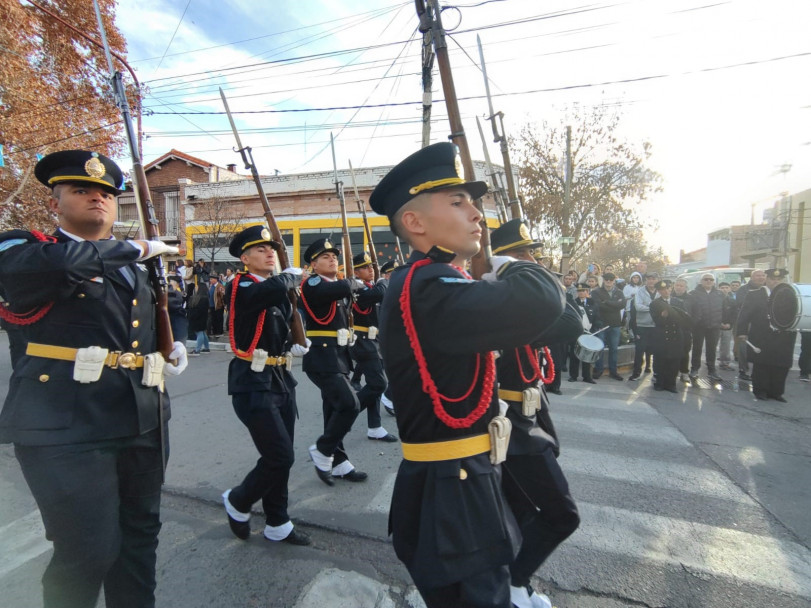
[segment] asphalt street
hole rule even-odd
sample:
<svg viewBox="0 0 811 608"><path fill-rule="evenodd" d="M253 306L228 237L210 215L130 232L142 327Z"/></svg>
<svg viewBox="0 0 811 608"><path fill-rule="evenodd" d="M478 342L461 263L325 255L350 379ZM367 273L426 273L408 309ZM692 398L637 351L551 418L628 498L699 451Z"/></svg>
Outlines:
<svg viewBox="0 0 811 608"><path fill-rule="evenodd" d="M678 608L811 607L811 439L811 384L800 382L795 368L790 374L785 404L753 400L747 384L734 381L735 372L724 372L724 382L714 385L703 379L695 386L682 386L678 395L653 392L649 375L634 383L602 379L595 385L563 382L564 396L553 396L553 415L562 443L561 463L581 512L582 526L535 575L534 586L548 593L557 607L609 608L639 606ZM290 608L423 607L387 537L388 505L400 454L399 445L367 440L365 412L360 415L345 443L353 464L370 474L367 483L338 482L332 489L318 480L306 452L322 428L319 394L297 365L299 416L296 432L296 460L290 479L290 512L295 522L314 537L314 546L302 548L262 540L263 517L257 509L252 521L254 535L246 542L235 539L228 528L219 495L238 482L258 458L247 432L234 415L226 389L228 353L217 351L191 359L188 371L167 384L172 397L171 452L165 488L158 570L158 605L173 607L261 606ZM15 608L41 607L40 577L51 553L36 507L24 483L11 446L0 446L0 606ZM5 396L10 372L6 335L0 332L0 397ZM383 413L384 426L396 435L395 420Z"/></svg>

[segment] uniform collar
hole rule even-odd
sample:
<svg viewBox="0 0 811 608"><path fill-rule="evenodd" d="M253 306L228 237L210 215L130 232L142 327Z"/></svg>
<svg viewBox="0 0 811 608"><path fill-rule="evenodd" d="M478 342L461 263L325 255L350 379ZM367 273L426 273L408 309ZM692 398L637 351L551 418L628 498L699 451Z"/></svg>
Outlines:
<svg viewBox="0 0 811 608"><path fill-rule="evenodd" d="M69 238L77 242L82 242L86 240L86 239L73 234L61 227L58 227L57 230ZM111 235L108 239L101 239L104 240L115 240L115 237Z"/></svg>

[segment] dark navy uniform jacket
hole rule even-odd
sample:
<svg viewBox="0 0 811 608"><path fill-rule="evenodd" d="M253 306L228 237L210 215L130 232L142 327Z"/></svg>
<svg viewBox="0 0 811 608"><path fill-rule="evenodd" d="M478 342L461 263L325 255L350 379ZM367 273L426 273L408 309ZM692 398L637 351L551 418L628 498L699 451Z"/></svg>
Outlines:
<svg viewBox="0 0 811 608"><path fill-rule="evenodd" d="M672 298L666 303L661 297L651 301L650 311L654 326L652 338L653 356L665 359L680 359L686 346L685 332L691 328L691 320L687 312L674 303ZM667 317L662 316L663 311L669 312Z"/></svg>
<svg viewBox="0 0 811 608"><path fill-rule="evenodd" d="M32 237L25 243L9 246L12 241L19 241L19 231L0 236L0 284L14 312L21 313L53 301L53 308L40 320L32 325L20 326L16 333L23 349L29 342L75 348L98 346L114 351L148 354L156 351L155 300L145 267L134 263L140 252L125 242L113 240L76 242L60 232L55 233L59 242L39 242ZM143 369L104 368L98 382L82 384L73 380L73 362L23 355L15 363L6 400L0 418L0 441L31 445L58 445L139 436L159 426L159 407L161 402L168 406L157 388L142 386ZM126 266L132 271L136 282L133 288L119 269Z"/></svg>
<svg viewBox="0 0 811 608"><path fill-rule="evenodd" d="M487 453L465 458L435 462L402 461L395 484L390 515L394 550L418 585L425 587L444 586L513 560L521 537L501 491L500 468L491 464ZM441 394L456 399L468 392L476 372L476 354L480 354L482 369L487 352L499 349L513 349L537 338L562 312L565 298L556 278L537 264L518 261L510 263L497 282L474 281L447 263L434 263L416 270L411 285L411 306L416 329L432 378ZM493 391L486 413L468 428L451 428L435 415L432 400L423 389L415 357L405 330L399 302L406 277L414 263L427 256L415 251L407 264L395 270L381 308L381 350L397 414L397 424L403 443L437 442L487 433L487 424L498 412L497 389ZM464 418L476 408L480 397L483 372L479 371L477 385L468 397L458 402L442 402L443 409L454 418Z"/></svg>
<svg viewBox="0 0 811 608"><path fill-rule="evenodd" d="M768 316L768 305L769 297L766 286L749 291L740 310L737 326L737 335L747 335L747 340L762 350L757 354L749 347L749 360L758 363L778 367L791 367L793 363L793 355L796 338L796 332L782 331L773 331Z"/></svg>
<svg viewBox="0 0 811 608"><path fill-rule="evenodd" d="M354 325L368 328L372 326L379 328L379 324L377 308L382 301L388 286L388 280L382 279L375 284L364 283L365 287L356 293L356 301L353 307ZM370 340L366 332L356 331L356 343L351 349L351 353L354 359L358 361L374 357L380 358L379 344L377 339Z"/></svg>
<svg viewBox="0 0 811 608"><path fill-rule="evenodd" d="M306 314L305 324L308 334L312 331L334 331L349 328L347 308L351 305L354 280L342 279L330 281L318 275L314 275L305 281L301 287L302 304ZM349 352L349 346L338 346L336 337L309 337L312 343L309 351L303 358L303 372L326 373L350 373L353 367ZM316 318L323 320L325 324L319 323ZM333 304L335 312L332 316ZM331 320L326 321L331 315Z"/></svg>
<svg viewBox="0 0 811 608"><path fill-rule="evenodd" d="M225 299L230 305L235 287L236 293L234 304L229 310L229 319L233 320L235 347L246 352L255 337L260 314L265 311L263 326L256 348L266 350L271 357L283 356L289 349L290 325L293 311L287 293L296 287L299 279L296 275L283 273L261 281L254 281L250 275L239 273L226 287ZM288 393L297 383L285 366L266 366L262 372L251 371L251 362L234 357L229 365L228 394L267 391Z"/></svg>

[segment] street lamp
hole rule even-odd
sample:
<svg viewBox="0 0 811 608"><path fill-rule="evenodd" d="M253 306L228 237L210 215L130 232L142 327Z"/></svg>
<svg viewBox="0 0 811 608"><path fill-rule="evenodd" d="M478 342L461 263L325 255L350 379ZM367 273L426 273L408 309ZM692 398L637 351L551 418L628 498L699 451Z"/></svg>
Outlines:
<svg viewBox="0 0 811 608"><path fill-rule="evenodd" d="M561 254L560 272L563 273L568 272L569 268L569 260L576 240L574 237L566 236L561 236L557 241L561 248L562 256Z"/></svg>

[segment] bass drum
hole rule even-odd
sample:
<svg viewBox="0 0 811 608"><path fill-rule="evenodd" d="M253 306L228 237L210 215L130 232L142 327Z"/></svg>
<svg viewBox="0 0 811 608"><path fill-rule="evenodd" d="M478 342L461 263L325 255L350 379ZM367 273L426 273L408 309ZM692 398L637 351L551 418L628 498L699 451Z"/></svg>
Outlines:
<svg viewBox="0 0 811 608"><path fill-rule="evenodd" d="M811 284L796 284L780 283L772 290L768 304L768 314L771 325L776 329L784 331L804 331L811 332Z"/></svg>

